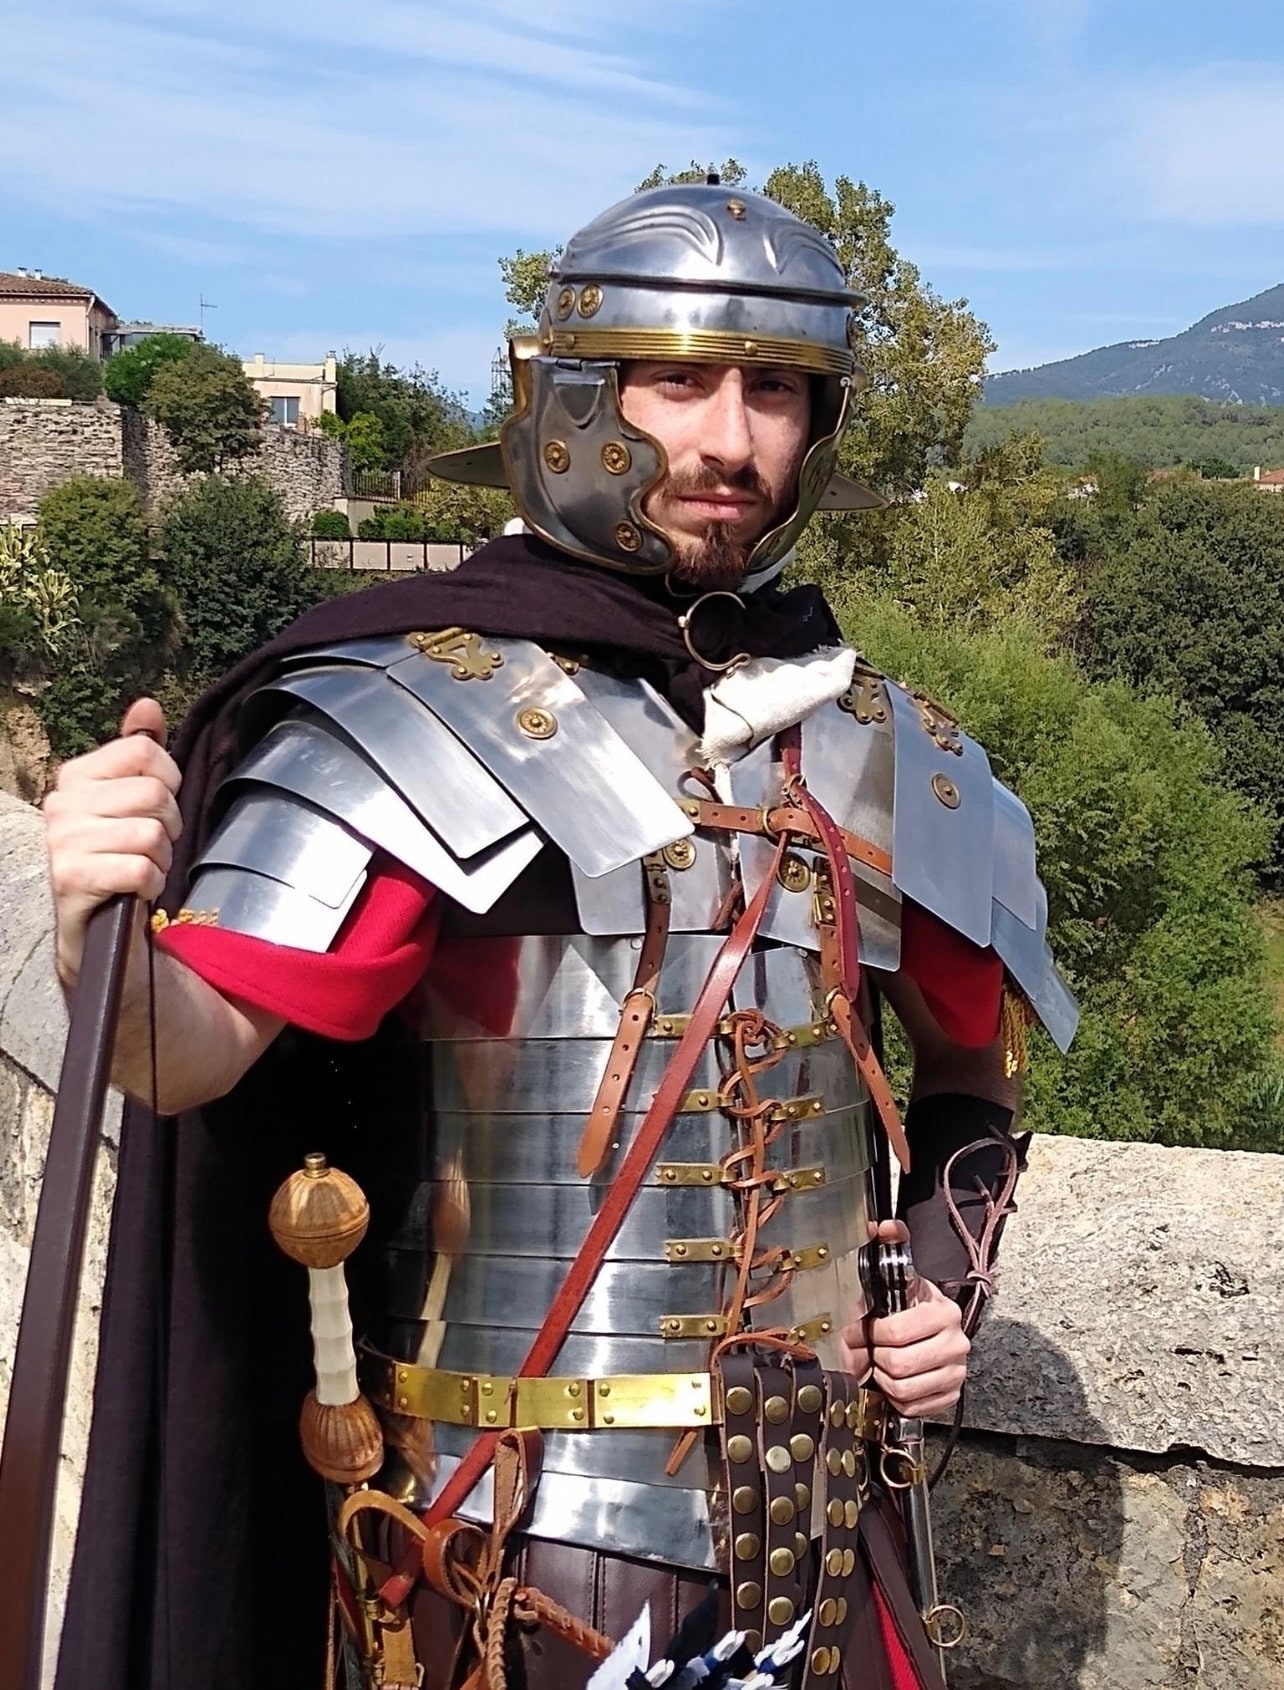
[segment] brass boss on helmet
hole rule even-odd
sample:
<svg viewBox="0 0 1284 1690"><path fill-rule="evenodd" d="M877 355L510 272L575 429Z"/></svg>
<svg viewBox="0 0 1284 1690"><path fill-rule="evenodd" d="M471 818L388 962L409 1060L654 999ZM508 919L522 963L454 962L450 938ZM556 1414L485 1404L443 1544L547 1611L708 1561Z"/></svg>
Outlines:
<svg viewBox="0 0 1284 1690"><path fill-rule="evenodd" d="M523 519L534 532L570 554L634 573L661 573L673 562L669 541L643 512L645 497L668 472L661 443L623 418L619 393L619 367L628 360L671 360L795 369L812 377L812 424L793 509L753 548L746 578L749 587L771 578L816 509L865 509L883 503L878 495L835 473L837 450L863 376L855 357L860 296L850 290L833 248L816 229L765 197L710 184L656 188L633 196L603 213L569 241L550 284L536 334L510 343L515 405L496 443L443 455L430 466L440 477L507 487Z"/></svg>

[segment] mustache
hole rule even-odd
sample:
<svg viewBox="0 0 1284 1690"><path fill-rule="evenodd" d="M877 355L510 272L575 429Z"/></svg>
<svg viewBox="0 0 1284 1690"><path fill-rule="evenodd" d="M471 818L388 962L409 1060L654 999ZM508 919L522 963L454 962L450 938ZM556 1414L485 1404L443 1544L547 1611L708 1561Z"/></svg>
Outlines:
<svg viewBox="0 0 1284 1690"><path fill-rule="evenodd" d="M676 497L691 497L706 493L715 494L738 492L755 495L770 503L771 491L760 473L750 464L732 472L719 472L707 464L696 468L669 472L663 484L663 492Z"/></svg>

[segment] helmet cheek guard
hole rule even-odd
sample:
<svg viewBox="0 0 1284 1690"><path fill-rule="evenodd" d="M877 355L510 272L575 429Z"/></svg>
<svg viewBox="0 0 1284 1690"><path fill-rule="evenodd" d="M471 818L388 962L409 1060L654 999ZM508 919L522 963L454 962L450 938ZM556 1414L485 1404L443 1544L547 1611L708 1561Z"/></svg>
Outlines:
<svg viewBox="0 0 1284 1690"><path fill-rule="evenodd" d="M816 509L870 508L885 501L835 473L838 449L863 375L856 362L858 296L851 292L833 247L820 233L763 195L732 195L714 184L653 189L614 206L570 240L549 290L536 335L512 342L515 406L498 443L437 458L431 468L449 478L506 485L527 525L563 551L623 571L658 574L674 561L668 539L645 515L645 500L668 471L663 445L625 420L620 404L619 369L628 360L657 360L800 370L812 378L812 426L792 510L752 548L744 583L749 590L774 576Z"/></svg>

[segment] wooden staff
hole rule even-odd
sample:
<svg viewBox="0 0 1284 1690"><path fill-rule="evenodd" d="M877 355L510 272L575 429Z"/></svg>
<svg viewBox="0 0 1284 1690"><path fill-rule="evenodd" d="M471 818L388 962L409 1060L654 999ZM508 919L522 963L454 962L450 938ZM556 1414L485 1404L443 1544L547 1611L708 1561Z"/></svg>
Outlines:
<svg viewBox="0 0 1284 1690"><path fill-rule="evenodd" d="M135 900L120 894L101 905L89 918L54 1110L23 1299L0 1462L0 1690L39 1690L54 1506L71 1345L96 1148L101 1128Z"/></svg>

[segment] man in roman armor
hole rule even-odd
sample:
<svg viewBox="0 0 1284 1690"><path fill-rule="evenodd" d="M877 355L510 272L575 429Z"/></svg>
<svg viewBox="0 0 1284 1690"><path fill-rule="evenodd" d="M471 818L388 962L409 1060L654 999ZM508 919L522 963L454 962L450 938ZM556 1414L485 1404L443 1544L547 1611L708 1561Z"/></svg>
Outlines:
<svg viewBox="0 0 1284 1690"><path fill-rule="evenodd" d="M515 405L498 442L440 460L438 474L508 487L523 523L448 574L419 576L315 609L207 692L167 753L156 703L132 706L119 739L64 768L47 810L62 979L74 985L88 913L120 890L159 904L131 951L115 1065L127 1110L89 1468L58 1681L61 1690L215 1690L215 1686L578 1687L648 1603L657 1650L678 1626L697 1651L730 1624L767 1644L805 1619L795 1684L936 1685L955 1616L932 1582L920 1427L953 1412L1014 1171L1015 1047L1027 1019L1067 1043L1076 1011L1049 957L1030 817L946 710L877 672L846 644L818 588L778 580L812 515L880 502L835 471L838 445L859 401L859 305L827 240L772 201L710 182L641 192L580 230L562 253L534 336L512 345ZM916 1062L903 1125L877 1057L880 1004L903 1024ZM311 1269L316 1376L303 1279Z"/></svg>

